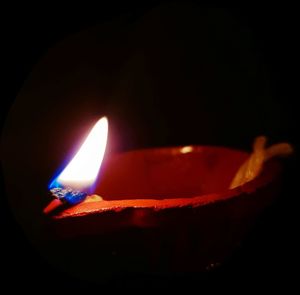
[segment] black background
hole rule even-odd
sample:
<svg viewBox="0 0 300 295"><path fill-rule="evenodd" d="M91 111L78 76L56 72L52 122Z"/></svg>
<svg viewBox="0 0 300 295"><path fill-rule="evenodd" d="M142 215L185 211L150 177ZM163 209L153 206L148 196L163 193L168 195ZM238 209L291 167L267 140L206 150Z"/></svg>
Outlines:
<svg viewBox="0 0 300 295"><path fill-rule="evenodd" d="M161 277L136 275L116 277L106 285L113 289L128 287L138 288L151 287L178 289L194 288L211 288L239 289L236 284L241 284L241 288L257 287L261 284L267 288L282 286L288 288L296 285L297 271L293 268L299 262L296 256L297 216L295 183L297 179L295 158L286 162L286 171L284 175L284 190L279 199L258 222L241 249L224 265L219 269L204 275L197 274L174 277ZM110 4L100 4L99 8L88 12L83 9L78 13L73 12L74 6L67 9L60 7L31 8L27 7L12 8L8 9L3 28L2 43L5 51L1 56L6 65L2 70L5 77L3 88L5 99L1 101L1 123L4 122L6 114L25 80L32 68L45 53L50 48L70 34L103 22L124 17L131 22L159 3L159 1L140 4L128 2L122 4L111 1ZM297 147L298 143L295 118L297 114L295 84L296 77L295 72L296 57L295 52L297 23L294 9L290 7L245 4L235 8L221 8L227 11L247 30L251 31L253 42L259 61L265 67L268 79L270 95L286 113L277 119L283 122L283 128L273 135L274 140L288 140ZM1 267L3 271L1 281L12 289L19 287L38 290L64 288L84 291L94 285L79 281L49 266L27 241L19 225L15 222L5 198L1 198ZM168 145L186 143L188 138L171 135L163 143ZM212 144L221 142L225 144L238 145L239 139L226 141L221 135L215 142L208 136L207 140ZM142 146L151 146L146 140L137 138L137 142ZM242 137L240 147L246 148L248 143Z"/></svg>

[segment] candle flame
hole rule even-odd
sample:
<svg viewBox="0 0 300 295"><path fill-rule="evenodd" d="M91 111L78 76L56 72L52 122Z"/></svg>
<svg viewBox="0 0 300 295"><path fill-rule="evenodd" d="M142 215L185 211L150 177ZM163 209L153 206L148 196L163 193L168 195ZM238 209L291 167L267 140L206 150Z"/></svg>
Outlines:
<svg viewBox="0 0 300 295"><path fill-rule="evenodd" d="M96 179L103 159L106 147L108 131L108 121L106 117L103 117L96 123L92 129L77 153L55 180L51 183L50 188L57 187L68 187L74 189L82 190L86 190L92 186Z"/></svg>

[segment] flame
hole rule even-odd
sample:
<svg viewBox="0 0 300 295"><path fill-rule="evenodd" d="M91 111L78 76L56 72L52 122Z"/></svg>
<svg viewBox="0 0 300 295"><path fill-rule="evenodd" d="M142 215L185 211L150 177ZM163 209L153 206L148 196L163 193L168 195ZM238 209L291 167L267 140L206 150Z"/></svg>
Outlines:
<svg viewBox="0 0 300 295"><path fill-rule="evenodd" d="M73 189L85 190L91 187L95 181L97 177L104 155L106 147L108 131L108 121L106 117L103 117L96 123L92 129L77 153L74 157L55 180L51 183L50 188L55 187L69 187Z"/></svg>

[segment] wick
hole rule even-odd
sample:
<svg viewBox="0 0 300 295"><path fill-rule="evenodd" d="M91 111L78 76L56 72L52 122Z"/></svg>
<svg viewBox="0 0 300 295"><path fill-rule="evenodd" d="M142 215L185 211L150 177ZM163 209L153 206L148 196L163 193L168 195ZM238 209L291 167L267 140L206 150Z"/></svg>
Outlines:
<svg viewBox="0 0 300 295"><path fill-rule="evenodd" d="M237 172L234 177L230 185L230 189L240 186L252 180L259 175L262 170L264 163L274 157L280 156L282 157L291 155L293 152L293 147L288 143L283 143L275 144L267 148L265 148L267 140L266 136L259 136L255 138L253 146L253 152L246 161L242 164Z"/></svg>
<svg viewBox="0 0 300 295"><path fill-rule="evenodd" d="M62 211L75 205L77 204L71 204L64 202L57 198L56 198L43 210L44 214L50 215L54 215ZM93 195L89 195L80 203L89 203L94 202L103 201L103 199L101 196L94 194Z"/></svg>

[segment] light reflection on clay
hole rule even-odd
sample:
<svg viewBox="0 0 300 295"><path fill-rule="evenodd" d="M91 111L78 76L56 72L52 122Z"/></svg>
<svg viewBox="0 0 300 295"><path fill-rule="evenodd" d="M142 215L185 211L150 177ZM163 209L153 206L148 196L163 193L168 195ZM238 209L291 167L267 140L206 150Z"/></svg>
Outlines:
<svg viewBox="0 0 300 295"><path fill-rule="evenodd" d="M193 151L193 147L191 146L184 146L186 147L182 147L180 151L183 155L184 154L189 153Z"/></svg>

